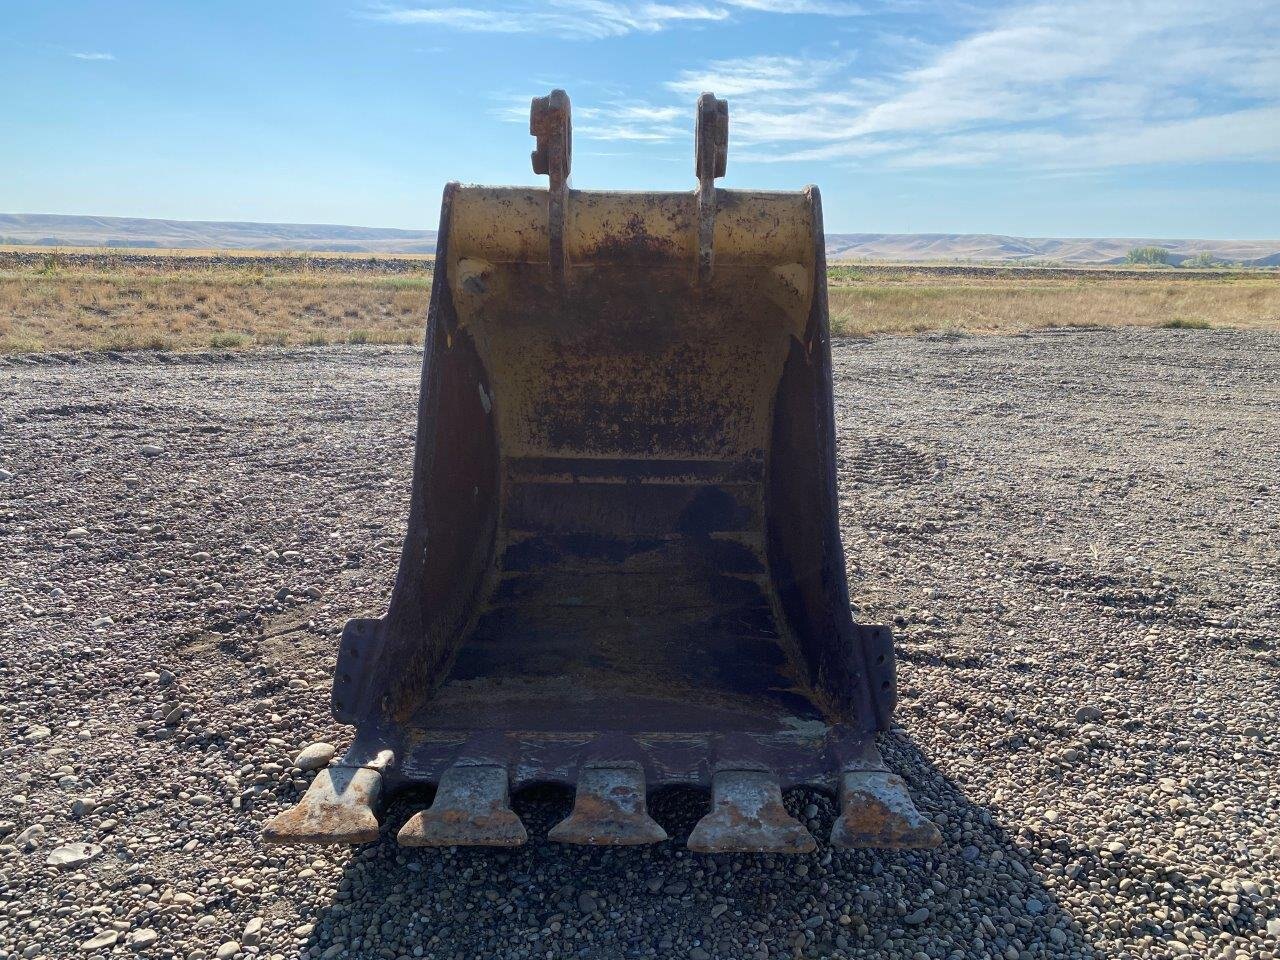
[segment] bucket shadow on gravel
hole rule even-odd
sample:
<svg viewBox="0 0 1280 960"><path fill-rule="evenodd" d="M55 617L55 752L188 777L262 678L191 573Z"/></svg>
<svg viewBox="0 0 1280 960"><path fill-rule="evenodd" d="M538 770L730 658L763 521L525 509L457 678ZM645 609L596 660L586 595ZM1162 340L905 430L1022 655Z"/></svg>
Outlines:
<svg viewBox="0 0 1280 960"><path fill-rule="evenodd" d="M1099 958L1079 927L1042 884L1027 849L927 761L910 741L896 739L890 746L895 766L905 774L923 810L945 816L942 847L931 852L835 851L826 842L836 810L832 799L816 791L790 790L785 798L790 811L806 821L819 843L816 853L798 857L693 854L684 846L691 829L710 804L705 791L669 788L651 795L650 811L672 837L666 843L630 848L582 848L550 843L545 833L571 810L572 791L550 787L521 791L512 802L529 831L529 844L517 849L402 849L394 835L413 812L430 804L431 790L399 794L389 806L379 842L350 852L336 898L316 916L297 918L315 926L298 957L571 958L687 957L691 960L867 956L929 960L953 957Z"/></svg>

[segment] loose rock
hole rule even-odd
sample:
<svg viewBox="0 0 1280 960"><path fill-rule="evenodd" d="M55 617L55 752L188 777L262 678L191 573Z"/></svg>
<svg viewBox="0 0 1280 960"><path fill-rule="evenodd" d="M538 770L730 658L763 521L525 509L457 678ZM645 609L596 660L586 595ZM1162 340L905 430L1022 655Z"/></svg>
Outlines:
<svg viewBox="0 0 1280 960"><path fill-rule="evenodd" d="M66 870L75 869L97 858L102 852L102 847L89 843L73 843L59 847L51 852L46 859L46 864Z"/></svg>
<svg viewBox="0 0 1280 960"><path fill-rule="evenodd" d="M305 771L312 771L322 769L330 763L336 751L334 746L325 742L317 742L309 745L302 750L294 760L294 766Z"/></svg>
<svg viewBox="0 0 1280 960"><path fill-rule="evenodd" d="M116 944L119 938L119 933L114 930L104 930L80 944L80 950L86 952L112 947Z"/></svg>
<svg viewBox="0 0 1280 960"><path fill-rule="evenodd" d="M42 844L47 830L43 825L35 824L24 829L16 838L16 843L19 848L26 851L33 851Z"/></svg>

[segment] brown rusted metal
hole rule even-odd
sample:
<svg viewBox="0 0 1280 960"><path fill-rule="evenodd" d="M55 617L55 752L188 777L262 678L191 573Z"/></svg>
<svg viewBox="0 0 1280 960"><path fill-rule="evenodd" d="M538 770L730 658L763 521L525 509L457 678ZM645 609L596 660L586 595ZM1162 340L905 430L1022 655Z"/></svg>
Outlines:
<svg viewBox="0 0 1280 960"><path fill-rule="evenodd" d="M534 173L549 176L549 187L547 193L547 230L549 258L554 288L558 291L563 291L565 275L564 235L568 185L571 169L572 141L571 106L567 93L558 88L547 96L533 99L531 105L530 132L536 139L536 147L531 156Z"/></svg>
<svg viewBox="0 0 1280 960"><path fill-rule="evenodd" d="M569 817L554 826L547 836L552 841L588 845L633 845L659 842L667 839L666 831L648 815L643 768L638 762L630 764L585 765L579 773L574 807Z"/></svg>
<svg viewBox="0 0 1280 960"><path fill-rule="evenodd" d="M378 838L380 825L377 814L383 791L383 771L394 761L391 751L379 751L371 756L364 755L363 746L349 751L342 761L319 772L298 804L268 821L263 828L264 840L277 844L357 844L371 842Z"/></svg>
<svg viewBox="0 0 1280 960"><path fill-rule="evenodd" d="M401 846L519 846L527 841L527 833L518 816L510 809L508 775L504 767L495 765L461 765L451 767L442 774L435 799L430 808L413 815L399 832L397 840Z"/></svg>
<svg viewBox="0 0 1280 960"><path fill-rule="evenodd" d="M869 749L857 763L849 764L841 775L838 794L841 811L833 826L830 840L833 846L847 848L869 848L909 849L932 848L940 845L941 835L936 825L922 815L914 805L905 781L885 768L877 751Z"/></svg>
<svg viewBox="0 0 1280 960"><path fill-rule="evenodd" d="M715 223L717 200L714 180L725 175L727 167L728 125L728 102L715 97L713 93L705 92L698 99L696 130L695 170L698 180L698 212L699 226L698 249L698 282L703 285L709 282L713 268Z"/></svg>
<svg viewBox="0 0 1280 960"><path fill-rule="evenodd" d="M689 838L688 845L692 851L704 853L765 853L794 854L811 852L817 847L814 838L802 824L787 813L776 776L763 770L723 770L715 774L712 786L712 810L699 821Z"/></svg>
<svg viewBox="0 0 1280 960"><path fill-rule="evenodd" d="M547 781L579 786L575 814L557 829L558 839L603 843L658 836L642 806L645 789L670 784L720 785L725 802L702 831L717 849L807 848L808 843L777 815L777 789L801 784L836 791L842 773L889 724L894 702L892 641L887 629L852 622L838 522L835 442L821 204L816 188L790 194L718 190L713 181L724 172L728 108L709 94L698 103L698 190L678 194L569 191L569 102L559 91L533 102L534 166L550 177L550 188L446 187L425 343L410 512L396 585L385 617L349 621L340 642L333 697L334 716L357 727L360 740L396 751L383 776L387 792L409 783L440 783L438 822L453 803L460 823L507 790ZM404 842L496 842L481 830L447 833L418 817ZM493 793L457 801L454 780L465 767L488 767Z"/></svg>
<svg viewBox="0 0 1280 960"><path fill-rule="evenodd" d="M941 843L941 834L937 827L919 813L911 799L905 782L898 776L885 772L853 772L842 775L840 789L841 813L833 826L831 841L833 846L851 848L865 847L898 849L933 848Z"/></svg>

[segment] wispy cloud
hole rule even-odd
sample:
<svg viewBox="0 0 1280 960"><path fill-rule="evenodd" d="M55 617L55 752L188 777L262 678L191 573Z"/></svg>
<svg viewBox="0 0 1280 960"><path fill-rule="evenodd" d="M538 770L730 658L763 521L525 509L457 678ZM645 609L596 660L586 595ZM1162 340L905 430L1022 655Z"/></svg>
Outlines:
<svg viewBox="0 0 1280 960"><path fill-rule="evenodd" d="M1059 132L1050 130L1014 131L946 136L928 142L918 141L898 157L897 164L904 167L972 166L1006 164L1013 161L1059 171L1158 163L1194 163L1230 160L1280 160L1280 106L1267 106L1215 115L1149 123L1137 127L1105 125L1085 132Z"/></svg>
<svg viewBox="0 0 1280 960"><path fill-rule="evenodd" d="M439 25L472 32L515 33L531 32L533 27L529 18L505 12L489 11L458 7L444 8L416 8L379 11L373 14L375 18L395 23Z"/></svg>
<svg viewBox="0 0 1280 960"><path fill-rule="evenodd" d="M692 120L692 108L687 104L682 106L668 105L660 106L614 97L606 97L595 103L575 103L573 107L573 127L575 137L590 140L658 143L687 136ZM498 102L491 112L494 117L509 123L528 124L531 95L508 93L495 97Z"/></svg>
<svg viewBox="0 0 1280 960"><path fill-rule="evenodd" d="M1280 6L1269 0L1057 0L972 12L966 29L927 43L890 33L860 48L860 55L798 53L715 59L680 71L646 96L628 96L615 91L575 104L575 133L586 140L657 144L691 136L692 100L704 89L731 98L731 136L736 161L831 161L916 168L996 165L1038 172L1097 169L1126 165L1241 160L1280 160ZM863 12L859 4L825 0L723 0L710 6L621 4L604 0L552 0L542 17L573 17L595 36L661 29L678 16L712 19L734 11L850 16ZM504 120L527 122L528 96L499 110ZM545 22L521 29L547 29Z"/></svg>
<svg viewBox="0 0 1280 960"><path fill-rule="evenodd" d="M437 25L467 32L548 34L569 39L599 39L636 33L655 33L677 22L718 21L729 18L729 11L721 6L710 6L699 3L627 3L610 0L549 0L549 2L504 3L485 9L446 5L403 7L378 7L369 12L373 18L393 23Z"/></svg>
<svg viewBox="0 0 1280 960"><path fill-rule="evenodd" d="M628 2L621 0L508 0L480 8L442 2L410 6L382 5L370 8L368 16L391 23L433 25L469 32L546 34L569 39L600 39L636 33L654 33L682 23L727 21L737 11L748 13L845 17L865 14L863 5L845 0L715 0L708 2L677 0L670 2Z"/></svg>
<svg viewBox="0 0 1280 960"><path fill-rule="evenodd" d="M69 55L77 59L89 61L113 61L117 58L113 54L105 52L73 52Z"/></svg>
<svg viewBox="0 0 1280 960"><path fill-rule="evenodd" d="M644 103L609 102L596 106L586 106L576 111L575 132L587 139L641 142L663 142L687 135L691 114L690 109L673 106L657 107Z"/></svg>
<svg viewBox="0 0 1280 960"><path fill-rule="evenodd" d="M1244 0L1214 3L1177 0L1169 3L1139 2L1120 5L1096 0L1032 5L1006 11L985 27L938 51L931 60L896 77L894 91L863 108L828 114L829 123L793 141L827 141L773 154L774 159L822 160L865 156L869 144L894 141L897 164L916 166L1026 163L1081 167L1265 157L1280 159L1280 133L1274 121L1280 102L1280 13L1273 4Z"/></svg>
<svg viewBox="0 0 1280 960"><path fill-rule="evenodd" d="M662 140L688 136L689 100L704 89L731 98L731 132L737 160L872 163L909 167L1016 165L1042 170L1095 169L1124 165L1261 159L1280 160L1280 5L1260 0L1140 0L1118 5L1106 0L1058 0L992 10L948 43L913 46L902 68L856 75L861 62L848 57L760 56L717 60L679 72L648 105L621 103L598 103L587 135L600 139ZM739 6L785 10L830 6L804 0L740 0ZM679 98L679 113L663 113L669 97Z"/></svg>
<svg viewBox="0 0 1280 960"><path fill-rule="evenodd" d="M682 71L678 78L663 84L667 89L685 96L697 96L700 92L710 90L723 97L817 89L833 78L835 73L843 65L843 61L783 56L758 56L742 59L712 61L703 69Z"/></svg>
<svg viewBox="0 0 1280 960"><path fill-rule="evenodd" d="M867 14L868 10L863 4L836 0L825 2L821 0L725 0L732 6L750 10L780 14L809 14L827 16L861 16Z"/></svg>
<svg viewBox="0 0 1280 960"><path fill-rule="evenodd" d="M694 119L693 100L704 90L735 99L732 117L735 144L809 139L815 119L823 123L826 99L848 104L850 98L823 93L822 86L833 81L847 59L758 56L741 60L713 61L701 70L685 71L663 87L679 99L660 104L614 95L574 103L574 130L577 137L606 141L659 142L688 139ZM512 123L527 123L529 96L504 95L493 115ZM796 102L814 102L807 110L796 111Z"/></svg>

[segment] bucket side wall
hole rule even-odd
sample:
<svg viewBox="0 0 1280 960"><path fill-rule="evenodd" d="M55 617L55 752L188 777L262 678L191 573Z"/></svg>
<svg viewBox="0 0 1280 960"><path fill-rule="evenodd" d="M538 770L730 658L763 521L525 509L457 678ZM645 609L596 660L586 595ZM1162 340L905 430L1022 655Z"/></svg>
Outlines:
<svg viewBox="0 0 1280 960"><path fill-rule="evenodd" d="M488 377L469 335L459 329L446 271L438 270L434 276L426 326L409 519L388 614L376 626L375 641L360 651L345 643L340 649L335 684L335 716L356 724L369 715L379 721L404 719L438 686L489 584L499 509L498 447ZM448 184L441 206L439 258L447 263L451 219L459 185Z"/></svg>
<svg viewBox="0 0 1280 960"><path fill-rule="evenodd" d="M824 237L820 194L815 186L805 191L811 203L814 251L812 306L802 338L792 340L777 394L768 467L766 505L768 558L783 615L800 648L810 674L829 710L846 722L869 731L887 726L887 711L878 711L868 684L868 634L852 620L840 530L836 470L836 446Z"/></svg>

